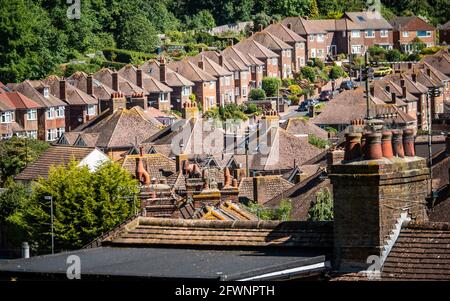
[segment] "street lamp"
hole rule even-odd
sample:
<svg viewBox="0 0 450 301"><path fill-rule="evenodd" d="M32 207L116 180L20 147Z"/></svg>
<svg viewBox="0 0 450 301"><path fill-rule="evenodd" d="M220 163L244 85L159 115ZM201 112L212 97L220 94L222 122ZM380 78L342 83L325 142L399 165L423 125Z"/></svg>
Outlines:
<svg viewBox="0 0 450 301"><path fill-rule="evenodd" d="M54 230L53 213L53 197L51 196L45 196L44 199L48 201L49 199L51 206L50 205L51 209L51 244L52 254L54 254Z"/></svg>

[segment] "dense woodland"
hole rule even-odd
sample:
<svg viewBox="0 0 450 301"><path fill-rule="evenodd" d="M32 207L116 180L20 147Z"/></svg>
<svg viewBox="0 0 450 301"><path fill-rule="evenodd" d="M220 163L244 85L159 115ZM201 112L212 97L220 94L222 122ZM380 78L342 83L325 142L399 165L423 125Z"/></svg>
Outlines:
<svg viewBox="0 0 450 301"><path fill-rule="evenodd" d="M0 0L0 82L16 82L29 78L33 79L43 77L53 72L63 63L79 58L87 53L94 53L105 48L116 48L133 50L152 54L161 42L156 34L161 33L169 33L173 36L182 32L198 32L215 26L232 22L253 20L258 23L268 23L272 18L279 19L285 16L302 15L312 18L339 18L344 11L359 11L374 1L352 0L244 0L161 0L157 1L141 0L81 0L81 20L71 20L67 18L67 11L70 5L60 0ZM443 23L450 19L450 9L447 0L383 0L382 14L388 19L394 15L421 15L434 24Z"/></svg>

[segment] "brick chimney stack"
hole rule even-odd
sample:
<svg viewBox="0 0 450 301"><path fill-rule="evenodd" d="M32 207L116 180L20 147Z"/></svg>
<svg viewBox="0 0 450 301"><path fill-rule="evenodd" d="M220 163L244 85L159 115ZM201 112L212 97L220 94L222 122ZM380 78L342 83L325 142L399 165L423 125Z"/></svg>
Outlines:
<svg viewBox="0 0 450 301"><path fill-rule="evenodd" d="M195 102L189 103L191 102L186 102L185 104L184 102L182 114L183 114L183 119L184 119L188 120L192 118L197 119L199 115L199 111L197 105L197 103Z"/></svg>
<svg viewBox="0 0 450 301"><path fill-rule="evenodd" d="M148 107L148 102L146 97L145 97L143 92L141 93L133 93L131 99L130 107L138 106L142 108L145 111L147 111Z"/></svg>
<svg viewBox="0 0 450 301"><path fill-rule="evenodd" d="M204 59L202 54L200 61L198 63L198 67L203 70L204 70Z"/></svg>
<svg viewBox="0 0 450 301"><path fill-rule="evenodd" d="M404 132L400 130L393 133L387 130L381 132L380 127L366 127L366 131L363 136L364 144L360 146L364 153L364 157L353 157L349 160L336 160L329 168L329 177L333 186L334 218L334 248L332 264L335 270L341 272L354 272L366 270L374 263L369 257L375 254L382 264L386 255L385 248L388 242L390 234L406 215L417 222L428 222L426 200L429 174L426 159L414 156L413 143L414 136L411 130L404 130L406 138L402 140L399 134ZM400 138L394 141L403 145L407 148L405 159L396 155L393 144L395 137ZM355 138L347 141L352 143L353 148L346 146L346 150L354 149L359 140Z"/></svg>
<svg viewBox="0 0 450 301"><path fill-rule="evenodd" d="M290 23L288 23L287 26L288 29L292 30L292 24Z"/></svg>
<svg viewBox="0 0 450 301"><path fill-rule="evenodd" d="M141 88L143 87L143 73L142 69L137 69L136 72L136 85Z"/></svg>
<svg viewBox="0 0 450 301"><path fill-rule="evenodd" d="M112 89L115 91L119 91L118 72L117 74L117 72L113 72L112 75Z"/></svg>
<svg viewBox="0 0 450 301"><path fill-rule="evenodd" d="M116 93L112 93L111 98L109 103L110 113L113 113L120 109L126 109L126 104L127 102L125 96L120 92L114 92Z"/></svg>
<svg viewBox="0 0 450 301"><path fill-rule="evenodd" d="M59 96L60 94L59 98L64 101L65 101L67 97L66 92L66 81L64 80L60 80L59 83L59 93L60 91Z"/></svg>
<svg viewBox="0 0 450 301"><path fill-rule="evenodd" d="M165 83L167 83L167 69L166 60L164 56L161 56L160 59L160 82Z"/></svg>
<svg viewBox="0 0 450 301"><path fill-rule="evenodd" d="M93 96L93 79L92 75L88 75L87 77L87 81L86 83L87 87L86 88L87 92L85 92L89 95Z"/></svg>
<svg viewBox="0 0 450 301"><path fill-rule="evenodd" d="M220 54L218 58L219 60L219 65L223 67L224 65L224 60L223 55Z"/></svg>
<svg viewBox="0 0 450 301"><path fill-rule="evenodd" d="M392 104L396 104L397 100L396 94L397 93L393 92L391 94L391 100Z"/></svg>

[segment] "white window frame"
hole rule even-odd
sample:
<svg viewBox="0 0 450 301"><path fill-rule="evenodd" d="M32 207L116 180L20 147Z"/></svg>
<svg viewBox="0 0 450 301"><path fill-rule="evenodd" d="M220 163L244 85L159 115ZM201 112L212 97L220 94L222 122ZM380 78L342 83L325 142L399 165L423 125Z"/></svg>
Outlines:
<svg viewBox="0 0 450 301"><path fill-rule="evenodd" d="M360 54L362 51L362 45L352 45L351 48L351 53L354 54ZM355 51L355 49L358 49L358 51Z"/></svg>
<svg viewBox="0 0 450 301"><path fill-rule="evenodd" d="M48 87L44 87L43 92L43 96L46 98L48 98L50 93L49 90L49 88Z"/></svg>
<svg viewBox="0 0 450 301"><path fill-rule="evenodd" d="M324 53L323 49L319 49L321 48L317 49L317 57L321 58L324 57Z"/></svg>
<svg viewBox="0 0 450 301"><path fill-rule="evenodd" d="M182 91L182 96L189 96L191 93L191 87L187 86L183 86Z"/></svg>
<svg viewBox="0 0 450 301"><path fill-rule="evenodd" d="M315 48L311 48L311 58L316 58L316 49Z"/></svg>
<svg viewBox="0 0 450 301"><path fill-rule="evenodd" d="M159 95L159 102L162 103L168 102L168 93L162 92L160 92Z"/></svg>
<svg viewBox="0 0 450 301"><path fill-rule="evenodd" d="M53 141L57 139L57 129L55 128L51 128L53 129L47 129L46 132L46 141Z"/></svg>
<svg viewBox="0 0 450 301"><path fill-rule="evenodd" d="M314 41L315 35L311 34L310 36L309 34L309 41Z"/></svg>
<svg viewBox="0 0 450 301"><path fill-rule="evenodd" d="M402 33L402 37L406 38L409 37L409 31L403 31Z"/></svg>
<svg viewBox="0 0 450 301"><path fill-rule="evenodd" d="M27 120L29 121L33 121L37 120L37 109L28 109L27 112Z"/></svg>
<svg viewBox="0 0 450 301"><path fill-rule="evenodd" d="M278 59L276 58L272 58L271 63L272 61L272 65L276 65L274 66L278 65Z"/></svg>
<svg viewBox="0 0 450 301"><path fill-rule="evenodd" d="M5 112L1 112L0 122L4 124L7 123L12 123L14 118L14 116L13 111L3 111Z"/></svg>
<svg viewBox="0 0 450 301"><path fill-rule="evenodd" d="M387 30L380 30L380 37L385 38L389 36L389 31Z"/></svg>
<svg viewBox="0 0 450 301"><path fill-rule="evenodd" d="M242 95L243 97L247 97L247 86L243 86L242 89Z"/></svg>
<svg viewBox="0 0 450 301"><path fill-rule="evenodd" d="M34 139L37 139L37 131L35 130L31 131L26 131L26 137Z"/></svg>
<svg viewBox="0 0 450 301"><path fill-rule="evenodd" d="M237 87L235 89L235 95L238 96L240 95L240 89L241 88Z"/></svg>
<svg viewBox="0 0 450 301"><path fill-rule="evenodd" d="M209 84L209 89L214 89L214 84L215 82L214 81L210 81Z"/></svg>
<svg viewBox="0 0 450 301"><path fill-rule="evenodd" d="M325 35L323 34L317 34L317 42L324 42L325 38Z"/></svg>
<svg viewBox="0 0 450 301"><path fill-rule="evenodd" d="M60 106L56 108L55 113L55 118L64 118L65 116L65 108L64 106Z"/></svg>
<svg viewBox="0 0 450 301"><path fill-rule="evenodd" d="M96 115L97 107L95 104L88 104L87 107L87 115L90 116L94 116Z"/></svg>
<svg viewBox="0 0 450 301"><path fill-rule="evenodd" d="M354 38L360 38L361 36L361 31L359 30L352 30L351 33L351 37Z"/></svg>
<svg viewBox="0 0 450 301"><path fill-rule="evenodd" d="M369 39L375 38L375 30L365 30L365 38L371 38ZM372 35L369 35L369 33L372 33Z"/></svg>

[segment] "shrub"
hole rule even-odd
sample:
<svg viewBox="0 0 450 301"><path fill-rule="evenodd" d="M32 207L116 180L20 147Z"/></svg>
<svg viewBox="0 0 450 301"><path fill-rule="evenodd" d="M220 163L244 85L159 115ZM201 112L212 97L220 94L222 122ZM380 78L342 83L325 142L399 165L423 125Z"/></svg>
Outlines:
<svg viewBox="0 0 450 301"><path fill-rule="evenodd" d="M279 78L275 77L267 77L263 79L262 84L262 88L265 92L268 97L271 97L276 96L281 85L281 81Z"/></svg>
<svg viewBox="0 0 450 301"><path fill-rule="evenodd" d="M329 146L329 142L327 140L323 139L320 138L312 134L310 135L308 135L308 142L312 145L316 146L318 148L324 149L328 147Z"/></svg>
<svg viewBox="0 0 450 301"><path fill-rule="evenodd" d="M257 88L256 89L252 89L249 94L249 99L254 100L262 100L266 98L266 93L263 89Z"/></svg>
<svg viewBox="0 0 450 301"><path fill-rule="evenodd" d="M329 221L333 220L333 196L328 188L325 188L320 191L316 193L316 201L312 203L308 212L308 220L313 221Z"/></svg>
<svg viewBox="0 0 450 301"><path fill-rule="evenodd" d="M308 80L309 82L314 83L316 80L316 72L314 68L312 67L306 66L301 69L301 77Z"/></svg>
<svg viewBox="0 0 450 301"><path fill-rule="evenodd" d="M302 90L299 85L290 85L288 88L291 94L296 95L297 95L301 94Z"/></svg>

